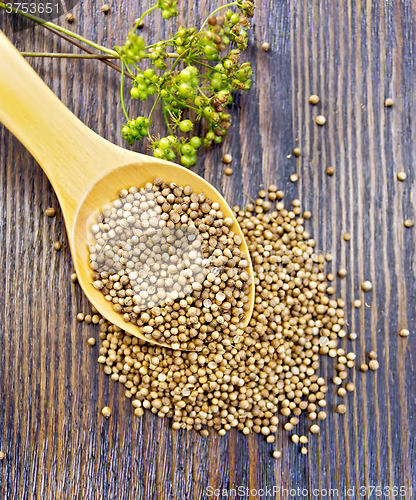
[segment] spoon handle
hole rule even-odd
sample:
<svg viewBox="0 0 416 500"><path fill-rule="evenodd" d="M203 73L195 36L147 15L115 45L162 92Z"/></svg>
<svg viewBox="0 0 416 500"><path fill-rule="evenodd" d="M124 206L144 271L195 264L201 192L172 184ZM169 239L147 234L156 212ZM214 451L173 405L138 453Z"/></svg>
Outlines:
<svg viewBox="0 0 416 500"><path fill-rule="evenodd" d="M108 152L116 147L96 134L71 113L40 78L0 30L0 120L23 144L32 154L47 174L62 204L62 197L66 199L66 206L73 207L74 213L88 189L103 169L110 168ZM74 214L65 213L66 218Z"/></svg>

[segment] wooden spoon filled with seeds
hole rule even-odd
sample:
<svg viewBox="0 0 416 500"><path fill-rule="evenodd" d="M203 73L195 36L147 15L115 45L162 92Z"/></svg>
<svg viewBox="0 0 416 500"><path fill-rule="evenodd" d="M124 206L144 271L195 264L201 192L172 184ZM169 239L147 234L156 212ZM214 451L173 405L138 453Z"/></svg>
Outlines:
<svg viewBox="0 0 416 500"><path fill-rule="evenodd" d="M196 350L219 337L230 343L250 321L254 303L254 286L253 271L246 242L232 210L217 190L198 175L178 165L117 147L96 134L75 117L39 78L4 35L0 32L0 121L27 147L46 173L58 197L63 212L75 268L80 285L95 308L112 323L127 332L148 341L175 349Z"/></svg>

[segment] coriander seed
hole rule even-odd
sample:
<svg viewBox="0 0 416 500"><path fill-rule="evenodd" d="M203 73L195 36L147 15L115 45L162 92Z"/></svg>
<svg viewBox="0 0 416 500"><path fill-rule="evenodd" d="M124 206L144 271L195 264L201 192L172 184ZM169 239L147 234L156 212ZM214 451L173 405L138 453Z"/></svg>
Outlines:
<svg viewBox="0 0 416 500"><path fill-rule="evenodd" d="M59 251L61 248L61 243L59 241L55 241L57 242L54 242L53 247L56 251Z"/></svg>
<svg viewBox="0 0 416 500"><path fill-rule="evenodd" d="M85 317L83 313L78 313L76 317L77 321L80 322L84 321L84 319Z"/></svg>
<svg viewBox="0 0 416 500"><path fill-rule="evenodd" d="M378 369L379 367L379 362L377 360L373 359L368 363L369 368L374 371Z"/></svg>
<svg viewBox="0 0 416 500"><path fill-rule="evenodd" d="M336 410L336 413L340 414L344 414L346 411L346 406L342 404L341 404L337 406L335 412Z"/></svg>
<svg viewBox="0 0 416 500"><path fill-rule="evenodd" d="M407 176L405 172L398 172L397 175L397 179L400 181L405 181Z"/></svg>
<svg viewBox="0 0 416 500"><path fill-rule="evenodd" d="M314 424L310 426L310 429L309 429L312 434L319 434L320 430L320 427L316 424Z"/></svg>
<svg viewBox="0 0 416 500"><path fill-rule="evenodd" d="M370 359L374 359L373 360L378 358L378 356L376 352L374 351L370 351L368 355Z"/></svg>
<svg viewBox="0 0 416 500"><path fill-rule="evenodd" d="M293 183L298 181L298 175L296 174L292 174L290 177L291 182L293 182Z"/></svg>
<svg viewBox="0 0 416 500"><path fill-rule="evenodd" d="M267 52L270 48L270 44L268 42L264 42L262 45L262 47L263 51Z"/></svg>
<svg viewBox="0 0 416 500"><path fill-rule="evenodd" d="M46 209L44 213L49 217L54 217L56 214L56 212L54 208L50 207Z"/></svg>
<svg viewBox="0 0 416 500"><path fill-rule="evenodd" d="M231 154L224 154L222 158L222 162L225 164L229 164L231 163L233 158L232 158Z"/></svg>
<svg viewBox="0 0 416 500"><path fill-rule="evenodd" d="M105 4L101 7L101 11L105 14L107 14L110 10L111 8L109 4Z"/></svg>
<svg viewBox="0 0 416 500"><path fill-rule="evenodd" d="M366 372L367 372L369 368L367 364L365 363L364 363L360 365L360 370L365 373Z"/></svg>
<svg viewBox="0 0 416 500"><path fill-rule="evenodd" d="M393 106L393 99L391 98L387 98L385 101L385 107L389 107Z"/></svg>
<svg viewBox="0 0 416 500"><path fill-rule="evenodd" d="M342 268L338 270L338 276L341 278L345 278L347 275L347 270L343 268Z"/></svg>
<svg viewBox="0 0 416 500"><path fill-rule="evenodd" d="M3 451L0 451L0 461L4 459L5 455Z"/></svg>
<svg viewBox="0 0 416 500"><path fill-rule="evenodd" d="M225 173L228 177L229 176L233 174L233 172L232 168L228 167L225 169Z"/></svg>
<svg viewBox="0 0 416 500"><path fill-rule="evenodd" d="M77 275L76 273L72 273L71 276L71 281L72 283L76 283L78 280Z"/></svg>
<svg viewBox="0 0 416 500"><path fill-rule="evenodd" d="M311 218L312 216L311 212L309 211L305 211L303 214L304 219L307 220Z"/></svg>
<svg viewBox="0 0 416 500"><path fill-rule="evenodd" d="M326 172L328 176L333 176L335 172L335 168L332 166L331 166L326 169Z"/></svg>
<svg viewBox="0 0 416 500"><path fill-rule="evenodd" d="M354 308L358 308L361 307L362 303L361 300L357 299L353 301L353 306Z"/></svg>
<svg viewBox="0 0 416 500"><path fill-rule="evenodd" d="M404 221L404 224L406 228L410 228L414 226L414 221L410 219L408 219Z"/></svg>
<svg viewBox="0 0 416 500"><path fill-rule="evenodd" d="M355 386L354 383L350 382L346 384L346 390L349 392L353 392L355 390Z"/></svg>
<svg viewBox="0 0 416 500"><path fill-rule="evenodd" d="M111 409L108 407L103 407L101 412L102 414L105 418L109 418L111 415Z"/></svg>
<svg viewBox="0 0 416 500"><path fill-rule="evenodd" d="M326 122L326 118L324 116L320 115L319 114L316 118L316 123L321 126L323 126Z"/></svg>
<svg viewBox="0 0 416 500"><path fill-rule="evenodd" d="M298 148L294 148L293 153L295 157L300 157L301 155L301 149L297 147Z"/></svg>
<svg viewBox="0 0 416 500"><path fill-rule="evenodd" d="M309 98L309 102L313 105L314 105L318 104L320 100L319 96L315 95L311 95Z"/></svg>
<svg viewBox="0 0 416 500"><path fill-rule="evenodd" d="M411 334L410 333L408 329L402 329L401 331L400 329L399 335L403 337L407 337Z"/></svg>
<svg viewBox="0 0 416 500"><path fill-rule="evenodd" d="M307 448L303 446L301 449L301 454L306 455L308 452Z"/></svg>
<svg viewBox="0 0 416 500"><path fill-rule="evenodd" d="M273 458L278 459L282 458L281 457L281 451L275 450L273 453Z"/></svg>
<svg viewBox="0 0 416 500"><path fill-rule="evenodd" d="M362 290L365 292L371 291L372 287L372 283L369 281L364 281L361 286Z"/></svg>
<svg viewBox="0 0 416 500"><path fill-rule="evenodd" d="M96 343L96 342L95 338L91 337L87 340L88 345L90 346L94 346Z"/></svg>
<svg viewBox="0 0 416 500"><path fill-rule="evenodd" d="M350 241L351 239L351 234L348 232L346 232L345 234L344 232L343 239L346 241Z"/></svg>
<svg viewBox="0 0 416 500"><path fill-rule="evenodd" d="M68 23L70 23L74 22L75 19L73 14L69 12L70 13L67 13L65 18Z"/></svg>

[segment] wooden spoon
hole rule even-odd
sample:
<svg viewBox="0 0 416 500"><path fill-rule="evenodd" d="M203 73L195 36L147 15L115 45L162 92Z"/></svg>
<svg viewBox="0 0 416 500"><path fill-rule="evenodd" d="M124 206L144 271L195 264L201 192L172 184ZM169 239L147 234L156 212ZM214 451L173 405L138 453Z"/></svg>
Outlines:
<svg viewBox="0 0 416 500"><path fill-rule="evenodd" d="M244 237L231 209L218 191L202 178L191 171L178 165L118 147L99 136L73 115L45 84L4 35L0 31L0 120L27 148L45 171L58 197L64 217L74 264L80 285L91 303L109 321L131 334L149 341L141 332L139 327L124 321L122 316L115 312L102 293L92 286L92 271L89 265L89 253L88 249L89 229L86 222L92 214L105 205L118 198L120 190L134 186L141 187L159 177L168 182L174 182L180 186L190 185L196 193L203 192L206 196L219 203L223 214L234 219L233 232L242 236L241 250L245 253L250 264L249 270L252 280L249 298L250 309L246 313L244 325L248 325L254 306L254 284L252 264Z"/></svg>

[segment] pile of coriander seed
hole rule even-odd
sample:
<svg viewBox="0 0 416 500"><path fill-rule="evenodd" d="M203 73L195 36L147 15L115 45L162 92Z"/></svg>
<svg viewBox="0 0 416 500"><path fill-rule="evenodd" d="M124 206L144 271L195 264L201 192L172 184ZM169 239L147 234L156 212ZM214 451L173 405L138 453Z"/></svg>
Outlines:
<svg viewBox="0 0 416 500"><path fill-rule="evenodd" d="M354 366L355 354L339 347L339 340L347 336L343 300L332 298L336 291L328 283L325 266L332 258L330 254L322 255L316 253L316 243L305 229L299 200L293 200L291 207L286 208L282 200L284 194L272 184L267 190L260 191L259 197L243 209L234 206L234 211L247 243L254 268L255 283L255 305L253 315L248 326L232 339L223 335L208 344L204 344L198 352L189 352L151 345L143 340L129 335L104 319L100 320L102 346L99 351L98 362L104 365L104 371L114 380L124 384L126 397L131 398L135 415L141 416L146 408L160 417L172 418L172 429L194 429L204 436L210 435L208 429L212 428L222 435L234 427L245 434L262 433L270 444L274 442L280 415L284 417L284 429L293 431L303 411L311 422L310 431L314 435L320 432L319 422L327 418L327 383L318 373L322 355L334 358L337 374L332 381L338 388L338 395L343 399L355 386L347 381L348 370ZM302 444L302 454L306 453L307 437L294 434L291 441ZM345 404L338 403L336 413L345 413Z"/></svg>
<svg viewBox="0 0 416 500"><path fill-rule="evenodd" d="M94 287L102 292L107 300L112 303L115 311L123 315L124 321L137 325L145 337L176 349L199 351L206 345L228 342L233 343L242 333L243 320L249 307L249 295L251 280L248 258L240 249L242 238L231 230L234 223L232 217L224 217L219 204L206 197L203 193L195 193L190 186L181 187L156 177L153 183L148 183L142 188L132 187L128 190L121 190L119 198L101 210L91 228L93 239L89 247Z"/></svg>

